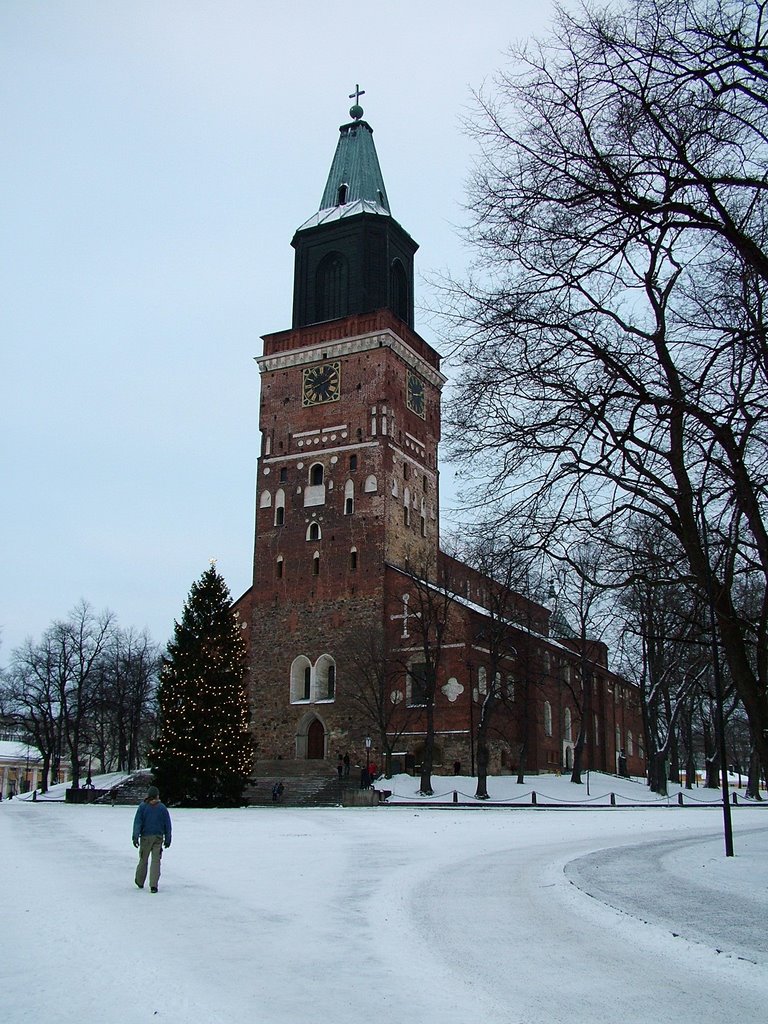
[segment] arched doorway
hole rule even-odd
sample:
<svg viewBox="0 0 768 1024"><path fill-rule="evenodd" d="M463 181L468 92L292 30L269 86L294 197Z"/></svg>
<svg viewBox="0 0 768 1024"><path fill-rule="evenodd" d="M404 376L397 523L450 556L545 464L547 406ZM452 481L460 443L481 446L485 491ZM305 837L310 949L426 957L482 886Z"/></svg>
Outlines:
<svg viewBox="0 0 768 1024"><path fill-rule="evenodd" d="M315 718L310 724L307 733L307 759L323 759L325 755L325 731L323 726L319 719Z"/></svg>

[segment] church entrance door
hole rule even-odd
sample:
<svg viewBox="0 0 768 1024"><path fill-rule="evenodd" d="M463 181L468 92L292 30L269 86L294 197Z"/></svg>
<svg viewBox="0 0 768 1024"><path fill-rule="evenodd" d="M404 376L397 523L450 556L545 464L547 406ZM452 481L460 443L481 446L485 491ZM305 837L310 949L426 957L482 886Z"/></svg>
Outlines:
<svg viewBox="0 0 768 1024"><path fill-rule="evenodd" d="M324 741L325 736L323 724L316 718L310 725L307 732L307 759L323 759L325 754Z"/></svg>

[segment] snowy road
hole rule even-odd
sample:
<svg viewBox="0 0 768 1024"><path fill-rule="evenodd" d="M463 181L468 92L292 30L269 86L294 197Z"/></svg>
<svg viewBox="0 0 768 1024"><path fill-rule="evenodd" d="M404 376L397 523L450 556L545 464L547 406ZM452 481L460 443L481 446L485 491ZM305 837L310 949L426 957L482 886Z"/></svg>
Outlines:
<svg viewBox="0 0 768 1024"><path fill-rule="evenodd" d="M680 813L666 809L601 812L422 809L175 811L173 845L164 857L160 892L156 897L133 887L132 808L26 804L0 803L4 958L0 971L0 1007L5 1024L144 1024L298 1024L309 1017L324 1024L409 1020L421 1024L570 1024L608 1018L634 1024L680 1024L714 1018L720 1024L763 1022L768 991L764 941L746 921L743 933L698 886L713 876L715 892L739 894L745 888L739 848L764 867L762 876L751 877L763 903L755 910L748 898L737 913L766 920L768 814L748 807L735 815L737 857L706 872L700 866L717 848L721 818L714 809ZM737 957L747 950L765 959L758 965ZM698 887L691 891L683 883L693 872Z"/></svg>

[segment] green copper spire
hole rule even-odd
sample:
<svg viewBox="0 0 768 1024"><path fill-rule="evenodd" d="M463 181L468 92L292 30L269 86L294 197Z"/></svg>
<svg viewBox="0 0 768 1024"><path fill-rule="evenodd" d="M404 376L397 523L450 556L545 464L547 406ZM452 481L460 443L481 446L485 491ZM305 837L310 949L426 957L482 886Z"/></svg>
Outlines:
<svg viewBox="0 0 768 1024"><path fill-rule="evenodd" d="M391 216L383 179L373 139L373 129L362 118L364 112L358 101L365 92L358 87L349 97L357 102L349 110L352 121L339 127L340 135L318 212L301 226L299 230L315 226L340 217L345 218L363 213Z"/></svg>
<svg viewBox="0 0 768 1024"><path fill-rule="evenodd" d="M292 243L295 252L293 327L299 327L386 308L413 327L413 258L418 246L392 217L370 125L364 120L359 100L364 93L358 85L350 97L354 102L350 110L351 121L340 126L337 146L318 211L296 230Z"/></svg>

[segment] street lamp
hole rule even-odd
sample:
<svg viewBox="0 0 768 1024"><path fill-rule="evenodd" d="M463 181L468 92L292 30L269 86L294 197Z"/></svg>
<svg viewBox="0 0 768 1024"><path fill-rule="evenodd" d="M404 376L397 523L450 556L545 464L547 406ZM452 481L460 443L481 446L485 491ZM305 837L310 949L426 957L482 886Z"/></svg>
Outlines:
<svg viewBox="0 0 768 1024"><path fill-rule="evenodd" d="M734 848L728 784L728 768L725 732L724 700L719 652L717 616L715 606L713 572L711 564L707 524L705 515L702 490L698 492L698 503L701 521L703 551L706 564L706 592L709 615L709 627L716 701L716 716L719 735L719 746L724 829L725 854L728 858L734 856Z"/></svg>
<svg viewBox="0 0 768 1024"><path fill-rule="evenodd" d="M370 736L366 736L364 742L365 747L366 751L366 772L369 776L370 758L370 752L372 741Z"/></svg>

